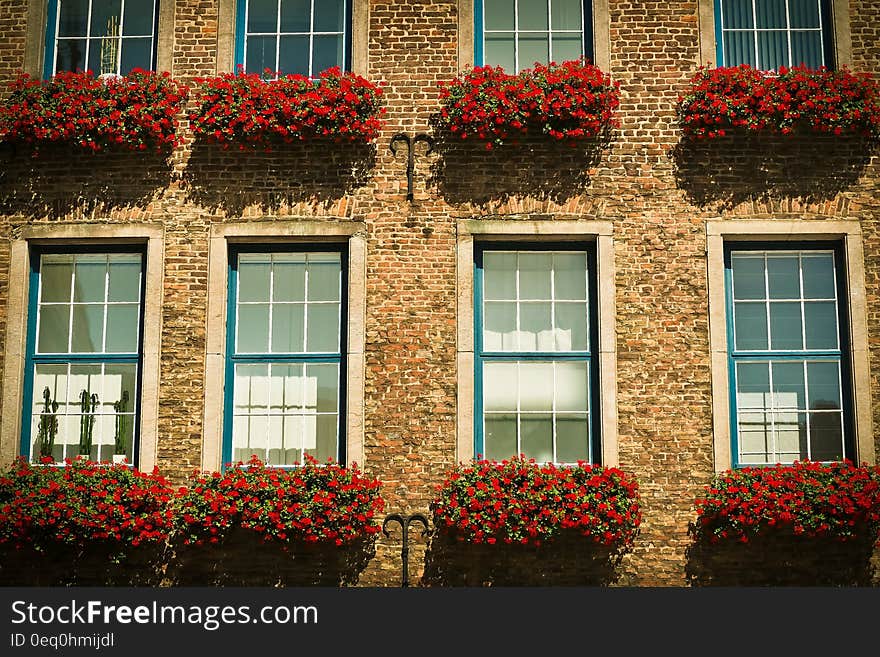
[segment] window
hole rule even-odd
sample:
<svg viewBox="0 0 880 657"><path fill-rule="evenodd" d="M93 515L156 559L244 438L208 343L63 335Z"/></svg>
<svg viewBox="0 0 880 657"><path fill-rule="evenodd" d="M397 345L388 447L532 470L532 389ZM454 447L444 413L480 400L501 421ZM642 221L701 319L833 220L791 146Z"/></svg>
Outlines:
<svg viewBox="0 0 880 657"><path fill-rule="evenodd" d="M96 461L124 460L134 463L140 380L144 253L117 251L35 251L32 255L24 407L29 411L23 424L22 453L35 462L50 456L55 463L82 455Z"/></svg>
<svg viewBox="0 0 880 657"><path fill-rule="evenodd" d="M350 67L350 37L351 15L350 0L243 0L237 3L236 63L243 66L248 73L280 72L284 74L297 74L316 76L323 70L335 66L345 69Z"/></svg>
<svg viewBox="0 0 880 657"><path fill-rule="evenodd" d="M475 5L475 63L503 67L505 71L512 73L531 67L536 63L561 62L585 57L593 60L591 3L580 0L476 0Z"/></svg>
<svg viewBox="0 0 880 657"><path fill-rule="evenodd" d="M48 12L44 76L49 77L60 71L90 70L96 74L128 74L134 67L152 71L155 67L158 12L158 0L50 0Z"/></svg>
<svg viewBox="0 0 880 657"><path fill-rule="evenodd" d="M717 58L720 65L729 66L747 64L761 70L775 70L782 66L789 67L804 64L812 68L833 65L833 26L829 0L716 0L715 12L716 24Z"/></svg>
<svg viewBox="0 0 880 657"><path fill-rule="evenodd" d="M475 247L476 270L474 279L476 356L475 451L487 458L504 459L521 453L540 462L570 463L599 460L597 411L598 375L597 324L595 320L595 255L593 249L571 244L542 244L526 248L493 244Z"/></svg>
<svg viewBox="0 0 880 657"><path fill-rule="evenodd" d="M725 255L728 318L728 344L731 384L732 428L735 466L790 463L796 460L837 461L853 457L850 380L846 323L846 292L843 280L840 248L833 244L755 246L728 244Z"/></svg>
<svg viewBox="0 0 880 657"><path fill-rule="evenodd" d="M223 463L245 461L254 456L271 466L290 466L303 462L307 455L322 460L344 461L342 427L339 410L344 407L344 391L341 382L345 367L342 351L345 328L343 299L345 256L341 250L311 249L284 250L235 247L230 252L227 344L225 421Z"/></svg>

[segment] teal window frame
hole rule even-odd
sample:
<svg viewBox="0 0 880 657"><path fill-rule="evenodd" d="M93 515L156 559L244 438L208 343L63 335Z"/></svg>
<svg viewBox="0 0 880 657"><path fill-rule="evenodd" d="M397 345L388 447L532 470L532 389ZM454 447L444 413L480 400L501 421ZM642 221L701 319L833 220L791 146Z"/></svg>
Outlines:
<svg viewBox="0 0 880 657"><path fill-rule="evenodd" d="M236 0L234 56L236 70L245 71L247 66L246 58L247 40L250 35L247 31L249 0ZM351 69L352 18L352 6L355 0L345 0L345 10L343 37L343 61L339 63L340 68L347 71ZM309 70L308 77L318 77L321 71L312 70L312 60L314 53L313 37L318 34L310 29L310 32L296 33L310 37L309 60ZM264 33L268 35L273 35L279 38L286 33L280 32L280 24L274 33ZM310 24L312 24L314 12L314 4L322 0L312 0L310 7L312 14L310 18ZM280 56L276 45L276 63ZM281 70L282 76L291 72Z"/></svg>
<svg viewBox="0 0 880 657"><path fill-rule="evenodd" d="M853 459L855 452L854 406L850 352L845 256L843 245L839 242L729 242L724 245L725 311L726 320L731 449L732 468L761 467L767 463L744 460L741 456L738 425L737 364L768 362L839 362L843 441L842 445L843 459ZM768 338L768 350L740 350L736 348L733 285L732 254L745 252L765 253L816 252L832 252L836 277L838 349L817 349L773 350ZM804 324L802 330L807 331Z"/></svg>
<svg viewBox="0 0 880 657"><path fill-rule="evenodd" d="M757 28L755 19L756 3L763 0L753 0L752 9L750 13L751 27L739 28L728 28L725 24L723 3L730 0L714 0L714 8L716 47L716 60L719 66L735 66L750 62L740 61L742 58L732 61L730 57L725 57L726 41L726 35L729 31L748 32L753 34L753 49L751 53L755 59L754 67L760 70L775 70L776 67L769 68L762 66L759 60L760 54L760 48L757 42L758 35L763 29ZM815 0L818 8L818 17L820 21L820 29L811 31L818 31L821 36L821 65L831 69L835 67L834 28L831 0ZM786 12L786 27L782 29L774 29L768 31L784 31L787 36L787 47L789 55L789 61L784 65L788 67L797 66L800 62L792 61L791 35L800 29L791 27L791 21L789 15L790 0L785 0Z"/></svg>
<svg viewBox="0 0 880 657"><path fill-rule="evenodd" d="M484 0L474 0L474 62L477 67L485 64L485 29ZM595 54L593 38L593 9L591 0L583 0L582 7L582 57L595 63ZM517 61L517 71L507 71L507 73L515 73L532 66L533 62L522 63ZM516 0L516 3L529 0ZM514 33L518 34L519 30L515 28ZM540 0L545 4L547 0ZM549 58L552 62L552 53ZM558 59L556 63L561 63Z"/></svg>
<svg viewBox="0 0 880 657"><path fill-rule="evenodd" d="M23 411L21 431L20 454L25 457L31 456L34 393L33 389L35 368L42 364L135 364L137 369L133 404L135 409L132 439L132 460L128 465L136 468L139 458L140 414L140 404L142 384L146 267L146 251L144 247L96 246L38 247L31 248L29 256L28 299L25 364L25 372L23 386ZM56 254L123 254L140 255L141 261L140 310L138 321L137 352L113 353L64 353L36 354L38 306L40 289L40 265L42 256Z"/></svg>
<svg viewBox="0 0 880 657"><path fill-rule="evenodd" d="M60 4L64 0L49 0L48 5L43 70L43 77L49 80L56 72L57 45L59 37L59 12ZM154 13L152 22L151 51L150 61L146 67L140 67L149 70L155 70L157 58L158 42L157 38L160 8L160 0L152 0ZM115 72L119 74L121 61L121 51ZM131 37L119 36L123 46L126 39ZM142 0L126 0L130 2L142 2ZM86 55L86 68L88 68L88 55ZM90 7L92 2L98 2L102 0L90 0ZM95 40L101 37L92 37L88 40ZM81 39L86 39L88 35L83 35ZM101 71L93 71L97 75Z"/></svg>
<svg viewBox="0 0 880 657"><path fill-rule="evenodd" d="M230 246L227 269L226 348L223 425L221 455L223 471L235 462L233 458L233 431L235 366L239 364L319 364L332 363L338 366L337 447L335 461L340 464L346 464L346 356L348 304L347 294L348 284L348 248L340 244L272 244L236 244ZM339 253L341 271L339 340L337 352L238 353L237 348L238 263L240 255L254 253ZM292 469L297 465L272 465L271 468Z"/></svg>
<svg viewBox="0 0 880 657"><path fill-rule="evenodd" d="M485 457L484 404L485 387L483 373L485 364L508 362L583 362L587 364L589 390L587 416L589 431L587 438L588 461L595 464L602 464L599 360L597 255L595 242L578 241L555 242L493 241L474 244L474 368L475 383L474 402L474 458ZM540 252L568 251L585 252L587 265L587 315L588 349L579 351L492 351L485 349L483 332L484 322L484 255L493 251Z"/></svg>

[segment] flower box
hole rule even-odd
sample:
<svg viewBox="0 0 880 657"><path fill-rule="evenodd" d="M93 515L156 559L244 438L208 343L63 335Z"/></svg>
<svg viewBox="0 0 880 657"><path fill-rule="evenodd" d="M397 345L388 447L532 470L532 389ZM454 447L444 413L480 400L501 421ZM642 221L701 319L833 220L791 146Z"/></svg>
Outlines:
<svg viewBox="0 0 880 657"><path fill-rule="evenodd" d="M115 150L164 152L178 144L176 115L180 112L188 91L186 87L174 81L168 73L156 73L135 69L129 75L103 79L94 77L91 72L62 72L45 81L24 74L12 83L8 97L0 109L0 141L29 145L37 155L41 148L51 144L66 144L88 152Z"/></svg>
<svg viewBox="0 0 880 657"><path fill-rule="evenodd" d="M678 112L679 124L686 138L710 139L734 132L789 135L824 133L837 136L853 136L871 139L880 138L880 87L870 75L853 73L845 69L834 71L825 69L813 70L802 67L782 68L773 76L743 65L735 67L701 68L693 78L689 90L679 99Z"/></svg>
<svg viewBox="0 0 880 657"><path fill-rule="evenodd" d="M342 72L337 66L321 73L319 78L313 79L300 75L289 75L266 81L256 74L232 73L202 80L198 108L189 115L194 136L206 142L219 144L226 148L236 144L240 150L252 149L271 150L274 145L314 140L341 142L368 142L376 138L383 124L384 109L381 105L382 88L357 75Z"/></svg>
<svg viewBox="0 0 880 657"><path fill-rule="evenodd" d="M448 132L452 139L477 141L489 148L511 141L537 136L556 141L575 141L600 137L619 124L613 114L619 105L619 85L597 67L581 59L557 64L539 65L515 75L507 74L499 67L477 67L440 86L441 109L435 123L441 132Z"/></svg>

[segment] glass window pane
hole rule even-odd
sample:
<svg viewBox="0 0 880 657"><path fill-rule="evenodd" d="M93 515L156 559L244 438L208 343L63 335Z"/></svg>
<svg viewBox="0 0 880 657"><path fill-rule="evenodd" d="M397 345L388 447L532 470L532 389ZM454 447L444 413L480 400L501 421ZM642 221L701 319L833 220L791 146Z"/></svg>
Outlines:
<svg viewBox="0 0 880 657"><path fill-rule="evenodd" d="M551 327L551 303L520 303L520 320L519 351L551 351L555 349L555 334Z"/></svg>
<svg viewBox="0 0 880 657"><path fill-rule="evenodd" d="M269 366L265 364L240 364L235 366L234 401L235 413L267 412L270 401L270 393Z"/></svg>
<svg viewBox="0 0 880 657"><path fill-rule="evenodd" d="M338 460L338 417L335 415L321 415L316 418L315 422L317 435L315 439L315 447L307 450L307 453L313 457L320 463L325 463L329 459Z"/></svg>
<svg viewBox="0 0 880 657"><path fill-rule="evenodd" d="M733 256L731 259L734 299L766 299L764 257L745 257Z"/></svg>
<svg viewBox="0 0 880 657"><path fill-rule="evenodd" d="M515 26L514 20L515 16L514 0L484 0L484 25L486 30L513 30Z"/></svg>
<svg viewBox="0 0 880 657"><path fill-rule="evenodd" d="M773 448L773 437L769 414L750 412L738 413L737 425L739 452L739 458L741 462L750 463L767 463L773 460L771 456Z"/></svg>
<svg viewBox="0 0 880 657"><path fill-rule="evenodd" d="M586 362L557 362L556 367L556 379L555 383L556 397L556 412L587 412L589 408L589 397L588 368Z"/></svg>
<svg viewBox="0 0 880 657"><path fill-rule="evenodd" d="M809 413L810 444L810 459L816 461L840 461L844 458L843 447L842 413Z"/></svg>
<svg viewBox="0 0 880 657"><path fill-rule="evenodd" d="M44 259L40 268L40 302L70 302L70 296L73 268L72 261L66 262L62 261L48 262Z"/></svg>
<svg viewBox="0 0 880 657"><path fill-rule="evenodd" d="M87 36L88 15L89 7L89 0L61 0L59 8L58 36Z"/></svg>
<svg viewBox="0 0 880 657"><path fill-rule="evenodd" d="M39 330L36 353L60 353L67 352L69 347L68 340L69 332L70 307L66 305L60 306L53 305L40 307Z"/></svg>
<svg viewBox="0 0 880 657"><path fill-rule="evenodd" d="M129 463L133 463L133 444L136 404L135 392L137 367L135 364L107 364L105 368L103 387L103 412L108 414L108 429L102 437L104 443L110 446L110 451L114 454L126 455Z"/></svg>
<svg viewBox="0 0 880 657"><path fill-rule="evenodd" d="M340 348L339 328L339 304L323 304L319 305L309 304L307 312L307 338L306 351L311 352L339 352Z"/></svg>
<svg viewBox="0 0 880 657"><path fill-rule="evenodd" d="M582 30L582 0L552 0L551 7L551 28L555 30Z"/></svg>
<svg viewBox="0 0 880 657"><path fill-rule="evenodd" d="M516 302L507 303L499 302L488 302L484 304L485 311L483 337L483 351L515 351L519 348L518 335L516 328Z"/></svg>
<svg viewBox="0 0 880 657"><path fill-rule="evenodd" d="M754 27L753 18L753 9L752 0L721 0L722 4L722 15L723 25L725 29L738 28L750 28Z"/></svg>
<svg viewBox="0 0 880 657"><path fill-rule="evenodd" d="M315 0L314 11L314 32L343 32L345 23L345 4L343 0Z"/></svg>
<svg viewBox="0 0 880 657"><path fill-rule="evenodd" d="M543 0L518 0L518 12L519 30L547 30L549 26L548 21L548 8L547 3Z"/></svg>
<svg viewBox="0 0 880 657"><path fill-rule="evenodd" d="M755 2L756 20L756 24L757 28L785 28L787 23L786 14L786 0L759 0Z"/></svg>
<svg viewBox="0 0 880 657"><path fill-rule="evenodd" d="M339 373L337 364L306 364L307 388L310 392L313 385L315 389L316 400L313 406L319 413L335 413L339 410L338 405Z"/></svg>
<svg viewBox="0 0 880 657"><path fill-rule="evenodd" d="M71 351L76 353L91 352L103 352L104 305L74 305L73 312Z"/></svg>
<svg viewBox="0 0 880 657"><path fill-rule="evenodd" d="M516 254L507 252L485 252L483 258L484 288L484 298L499 300L516 300Z"/></svg>
<svg viewBox="0 0 880 657"><path fill-rule="evenodd" d="M520 416L520 427L521 451L528 458L533 458L539 462L553 462L553 421L551 415L528 415Z"/></svg>
<svg viewBox="0 0 880 657"><path fill-rule="evenodd" d="M96 75L103 74L111 74L118 73L119 39L107 39L94 39L90 40L87 61L87 68Z"/></svg>
<svg viewBox="0 0 880 657"><path fill-rule="evenodd" d="M484 457L488 459L503 460L517 455L517 429L516 414L486 414L484 422Z"/></svg>
<svg viewBox="0 0 880 657"><path fill-rule="evenodd" d="M56 50L56 58L55 67L56 71L84 71L86 68L86 40L81 40L65 39L57 41Z"/></svg>
<svg viewBox="0 0 880 657"><path fill-rule="evenodd" d="M273 308L272 325L272 340L271 351L277 353L301 352L305 350L304 339L304 304L275 304Z"/></svg>
<svg viewBox="0 0 880 657"><path fill-rule="evenodd" d="M101 302L105 300L105 279L107 268L105 256L80 256L76 259L74 282L74 302Z"/></svg>
<svg viewBox="0 0 880 657"><path fill-rule="evenodd" d="M301 464L305 461L302 454L303 432L303 420L302 416L286 416L281 419L282 432L281 435L281 446L283 450L283 465L289 465Z"/></svg>
<svg viewBox="0 0 880 657"><path fill-rule="evenodd" d="M808 362L807 368L809 410L817 410L841 409L841 400L839 362Z"/></svg>
<svg viewBox="0 0 880 657"><path fill-rule="evenodd" d="M770 299L800 299L799 270L799 260L797 256L769 256L767 260L767 272L769 288Z"/></svg>
<svg viewBox="0 0 880 657"><path fill-rule="evenodd" d="M547 63L549 60L549 35L546 33L520 33L518 40L518 62L519 70L531 68L537 63Z"/></svg>
<svg viewBox="0 0 880 657"><path fill-rule="evenodd" d="M554 363L533 363L519 362L519 387L520 411L548 411L553 410L554 384Z"/></svg>
<svg viewBox="0 0 880 657"><path fill-rule="evenodd" d="M339 262L328 261L326 262L310 260L308 268L308 301L338 301L340 297L340 289L341 271Z"/></svg>
<svg viewBox="0 0 880 657"><path fill-rule="evenodd" d="M832 299L836 298L833 256L829 255L806 256L802 258L804 298L811 299Z"/></svg>
<svg viewBox="0 0 880 657"><path fill-rule="evenodd" d="M275 32L277 28L278 12L278 0L248 0L247 17L247 33L258 33Z"/></svg>
<svg viewBox="0 0 880 657"><path fill-rule="evenodd" d="M554 275L554 299L559 300L574 300L585 301L587 297L586 276L587 269L586 254L582 253L558 253L553 255Z"/></svg>
<svg viewBox="0 0 880 657"><path fill-rule="evenodd" d="M552 38L552 61L559 63L579 59L583 54L582 40L580 35L573 36L567 35L563 36L555 35Z"/></svg>
<svg viewBox="0 0 880 657"><path fill-rule="evenodd" d="M141 266L140 259L134 260L112 259L109 265L109 302L138 302L140 297L140 282Z"/></svg>
<svg viewBox="0 0 880 657"><path fill-rule="evenodd" d="M737 406L741 409L746 408L770 408L769 394L770 390L769 363L742 363L736 363Z"/></svg>
<svg viewBox="0 0 880 657"><path fill-rule="evenodd" d="M806 413L785 412L777 413L770 414L773 423L776 452L776 460L785 463L790 463L801 458L807 458L807 442Z"/></svg>
<svg viewBox="0 0 880 657"><path fill-rule="evenodd" d="M238 302L269 301L270 275L271 266L267 259L254 260L246 259L242 256L238 265Z"/></svg>
<svg viewBox="0 0 880 657"><path fill-rule="evenodd" d="M520 253L519 258L519 299L536 299L547 300L551 299L551 277L552 255L548 253Z"/></svg>
<svg viewBox="0 0 880 657"><path fill-rule="evenodd" d="M311 18L311 4L310 0L282 0L281 5L281 32L289 32L308 33L310 30ZM316 0L319 6L327 0Z"/></svg>
<svg viewBox="0 0 880 657"><path fill-rule="evenodd" d="M794 31L790 33L792 53L792 65L797 65L801 64L811 68L818 68L824 64L824 55L822 47L821 34L819 31L804 32Z"/></svg>
<svg viewBox="0 0 880 657"><path fill-rule="evenodd" d="M238 306L237 331L237 351L247 353L264 353L268 351L269 343L269 304L243 304Z"/></svg>
<svg viewBox="0 0 880 657"><path fill-rule="evenodd" d="M153 34L154 19L153 16L153 2L149 1L134 1L128 0L125 5L123 31L123 35L130 36L145 36Z"/></svg>
<svg viewBox="0 0 880 657"><path fill-rule="evenodd" d="M819 12L819 2L816 0L788 0L789 8L789 23L792 28L818 28L820 25Z"/></svg>
<svg viewBox="0 0 880 657"><path fill-rule="evenodd" d="M556 461L560 463L572 463L589 460L589 423L586 415L567 415L556 417Z"/></svg>
<svg viewBox="0 0 880 657"><path fill-rule="evenodd" d="M302 409L303 389L303 364L283 364L275 363L270 366L270 403L272 412L284 414Z"/></svg>
<svg viewBox="0 0 880 657"><path fill-rule="evenodd" d="M272 295L274 301L305 301L305 256L298 254L280 254L275 257L273 265L273 286Z"/></svg>
<svg viewBox="0 0 880 657"><path fill-rule="evenodd" d="M276 73L276 50L277 38L273 36L267 37L248 36L246 39L246 73L264 74L267 68L270 74ZM294 73L298 71L289 71L285 70L284 73Z"/></svg>
<svg viewBox="0 0 880 657"><path fill-rule="evenodd" d="M516 73L515 56L514 33L493 33L491 34L486 34L484 38L485 47L484 58L484 64L491 66L500 66L507 73Z"/></svg>
<svg viewBox="0 0 880 657"><path fill-rule="evenodd" d="M733 66L744 64L754 67L757 66L757 62L753 32L739 32L723 31L724 49L724 65L729 66Z"/></svg>
<svg viewBox="0 0 880 657"><path fill-rule="evenodd" d="M518 395L518 368L516 363L501 362L497 363L485 363L483 371L483 377L484 411L515 411L518 407L517 399Z"/></svg>
<svg viewBox="0 0 880 657"><path fill-rule="evenodd" d="M316 76L321 72L329 68L336 66L344 69L345 63L344 59L343 38L340 34L340 36L314 36L314 48L312 68L312 75Z"/></svg>
<svg viewBox="0 0 880 657"><path fill-rule="evenodd" d="M739 302L734 305L735 338L737 350L767 350L767 327L766 308L763 303L745 303Z"/></svg>
<svg viewBox="0 0 880 657"><path fill-rule="evenodd" d="M789 65L789 58L787 32L782 31L758 32L758 67L762 70L774 70L780 67Z"/></svg>
<svg viewBox="0 0 880 657"><path fill-rule="evenodd" d="M121 14L121 0L100 0L91 2L91 29L90 36L117 36L120 34L119 29Z"/></svg>
<svg viewBox="0 0 880 657"><path fill-rule="evenodd" d="M135 68L140 68L146 70L151 70L154 68L152 64L152 39L148 38L134 38L130 39L123 39L120 66L120 75L128 75Z"/></svg>
<svg viewBox="0 0 880 657"><path fill-rule="evenodd" d="M112 305L107 307L107 324L106 351L114 353L134 353L138 351L139 326L140 310L137 304Z"/></svg>
<svg viewBox="0 0 880 657"><path fill-rule="evenodd" d="M286 456L283 447L284 418L280 416L270 416L268 419L268 430L266 444L266 463L277 466L285 464Z"/></svg>
<svg viewBox="0 0 880 657"><path fill-rule="evenodd" d="M836 306L835 302L804 302L804 317L806 324L806 349L838 349L838 328Z"/></svg>
<svg viewBox="0 0 880 657"><path fill-rule="evenodd" d="M92 401L92 395L99 395L103 394L102 385L102 366L98 364L71 364L68 389L68 414L72 413L91 412ZM100 403L100 396L96 401Z"/></svg>
<svg viewBox="0 0 880 657"><path fill-rule="evenodd" d="M774 408L786 410L806 410L804 372L804 362L793 362L789 363L775 362L772 365Z"/></svg>
<svg viewBox="0 0 880 657"><path fill-rule="evenodd" d="M62 425L61 421L66 409L64 404L67 390L67 364L62 364L35 365L32 414L33 420L32 433L33 439L31 455L34 461L44 456L49 456L56 460L61 460L63 456L58 449L63 442Z"/></svg>
<svg viewBox="0 0 880 657"><path fill-rule="evenodd" d="M283 74L302 75L309 75L309 37L305 36L282 36L280 39L280 46L279 69Z"/></svg>
<svg viewBox="0 0 880 657"><path fill-rule="evenodd" d="M555 303L555 320L556 324L555 335L555 344L552 350L561 351L585 351L589 350L587 311L586 303Z"/></svg>
<svg viewBox="0 0 880 657"><path fill-rule="evenodd" d="M803 348L801 309L801 304L796 302L776 302L770 304L771 349L778 350L797 350Z"/></svg>

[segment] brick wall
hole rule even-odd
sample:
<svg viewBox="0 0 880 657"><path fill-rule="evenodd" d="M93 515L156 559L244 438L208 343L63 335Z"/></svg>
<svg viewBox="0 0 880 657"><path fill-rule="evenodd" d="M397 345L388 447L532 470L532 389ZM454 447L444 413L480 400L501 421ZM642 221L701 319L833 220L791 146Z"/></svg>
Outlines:
<svg viewBox="0 0 880 657"><path fill-rule="evenodd" d="M611 75L622 84L621 125L609 144L582 151L530 144L489 152L440 143L436 153L416 159L415 201L406 203L405 148L393 155L388 146L392 134L428 132L437 104L437 84L457 72L457 2L370 2L368 78L385 84L388 123L374 147L324 152L300 145L276 154L239 154L188 143L173 154L170 163L126 156L86 158L62 152L37 164L17 157L0 183L0 348L5 344L9 241L26 225L54 222L147 222L165 229L158 461L161 470L180 481L201 463L207 309L207 254L210 225L222 222L310 219L362 222L367 232L365 419L365 471L381 478L389 511L425 511L443 474L456 460L456 222L476 218L609 220L614 224L620 466L640 479L645 523L633 551L618 566L618 583L637 585L686 585L692 500L713 471L705 221L721 217L860 219L864 236L871 362L880 359L880 210L876 202L880 180L876 151L839 151L833 143L805 142L782 151L759 140L714 145L715 150L682 148L673 108L699 58L697 2L610 1ZM176 0L172 71L184 80L216 71L217 1ZM851 2L853 68L880 73L880 3ZM23 61L24 0L0 2L0 82L7 82ZM362 584L396 585L399 581L398 536L377 541L376 554L359 578ZM755 163L771 156L782 175L763 180L755 177ZM415 535L410 577L419 578L427 546ZM880 367L872 369L874 427L880 427ZM804 156L822 166L803 167Z"/></svg>

